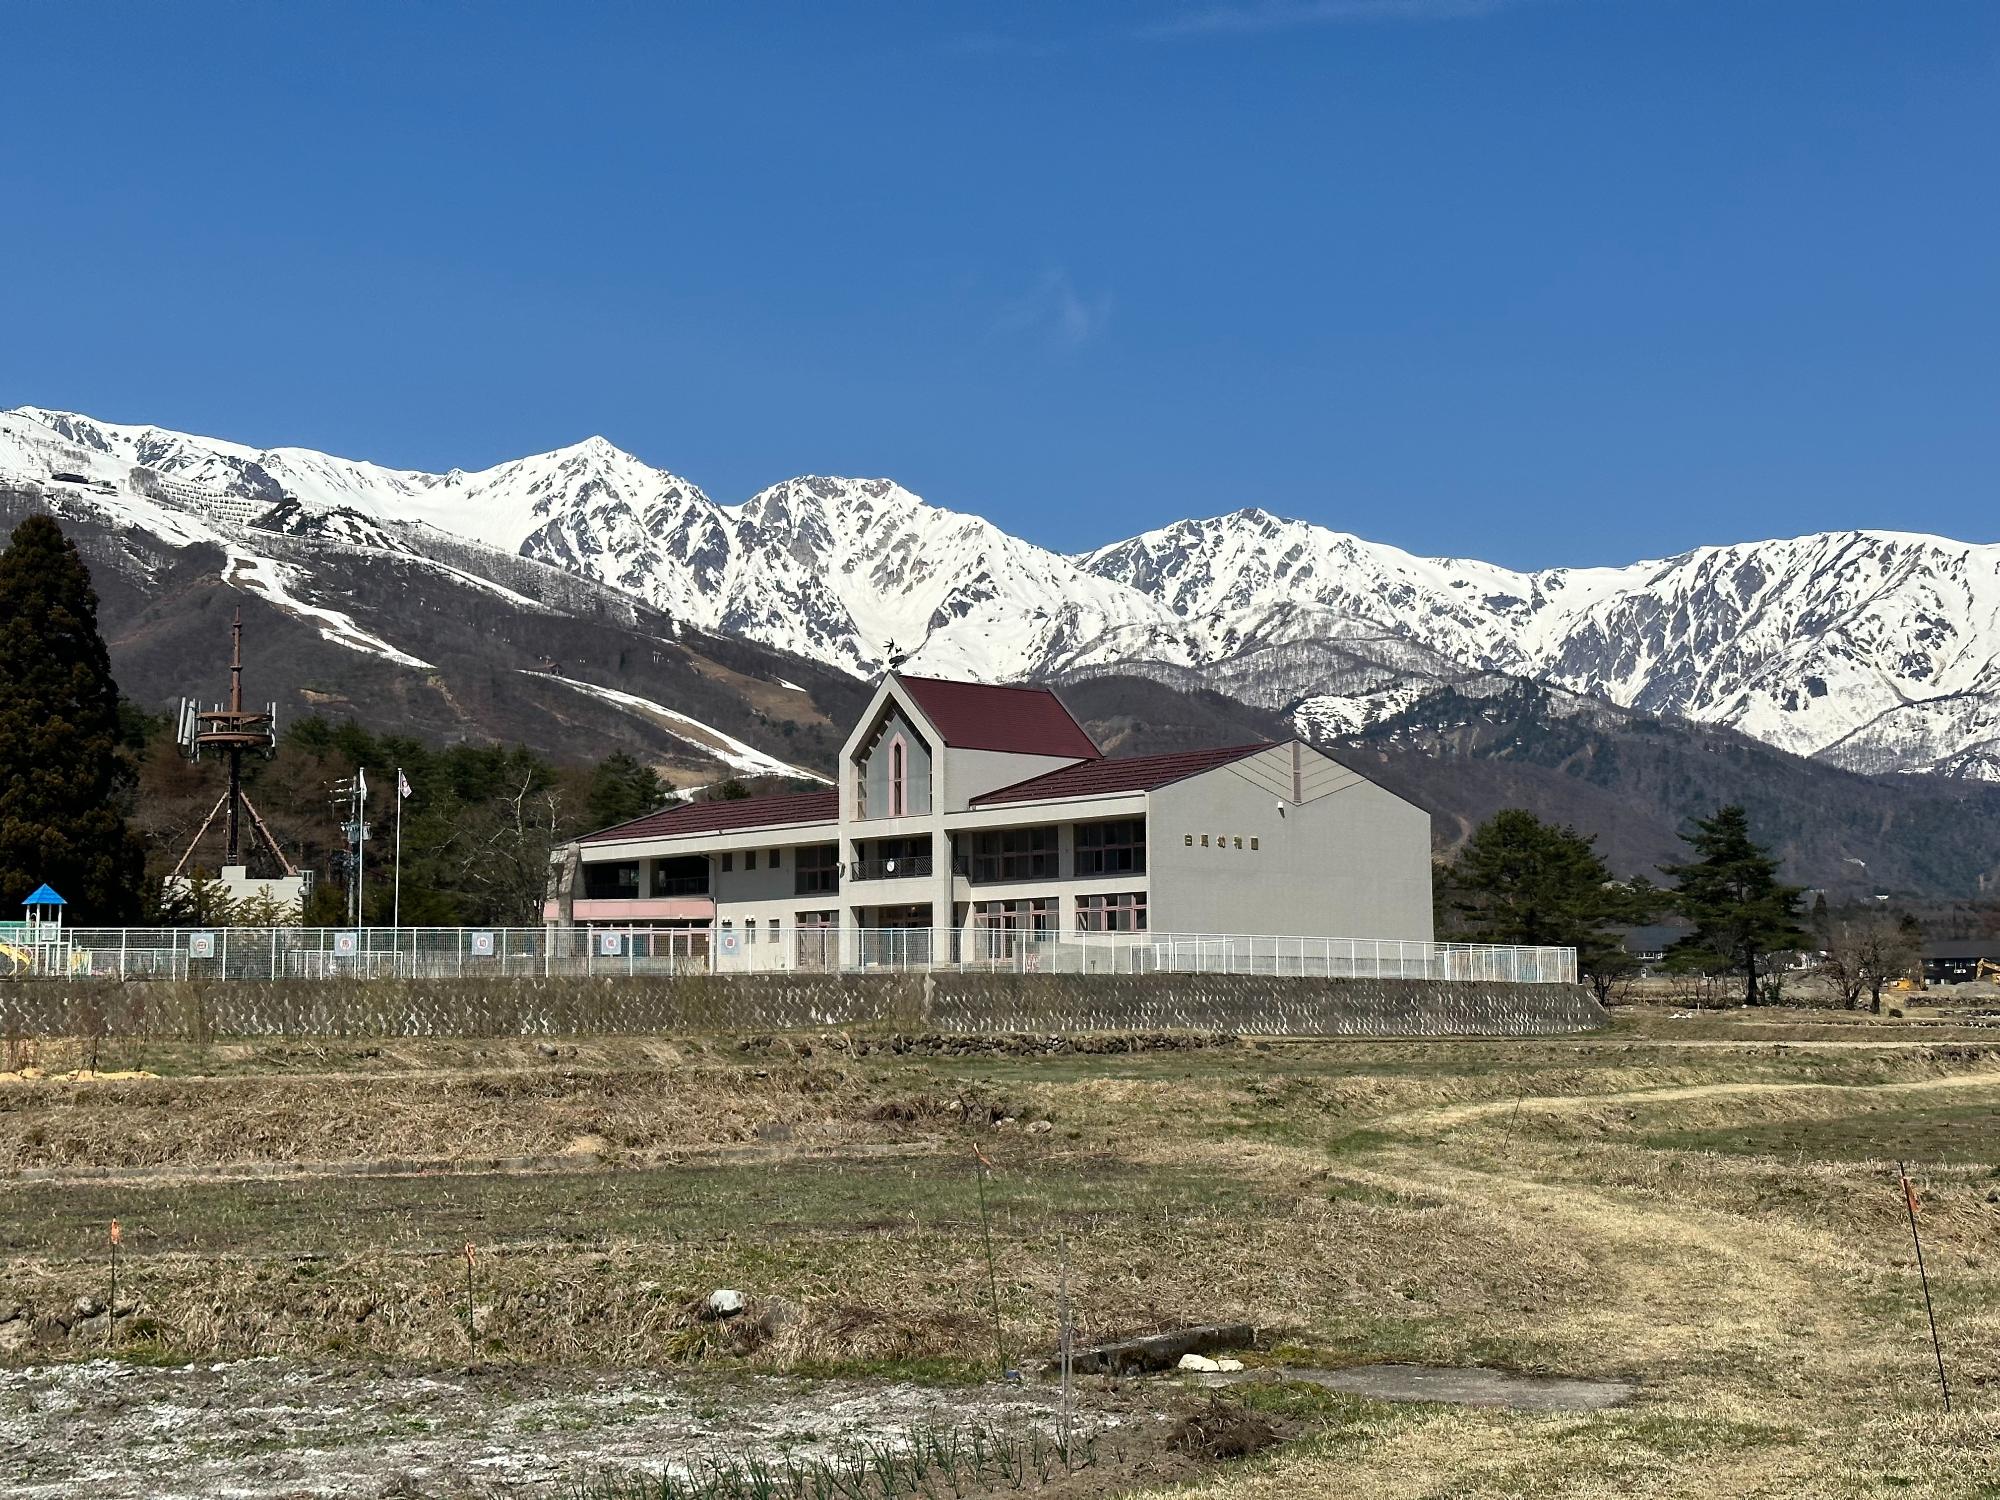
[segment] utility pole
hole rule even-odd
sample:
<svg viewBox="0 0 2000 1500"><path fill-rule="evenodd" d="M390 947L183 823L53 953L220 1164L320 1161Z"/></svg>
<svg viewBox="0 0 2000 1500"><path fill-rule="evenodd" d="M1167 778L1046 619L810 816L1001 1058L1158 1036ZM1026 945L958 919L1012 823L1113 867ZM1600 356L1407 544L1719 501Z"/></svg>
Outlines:
<svg viewBox="0 0 2000 1500"><path fill-rule="evenodd" d="M346 816L342 828L349 852L348 869L348 895L346 911L348 925L359 929L363 912L364 878L363 862L367 829L365 820L367 789L365 770L358 767L353 777L331 784L330 791L336 808L344 805Z"/></svg>
<svg viewBox="0 0 2000 1500"><path fill-rule="evenodd" d="M366 813L367 787L364 768L357 768L354 779L355 797L353 874L354 878L353 910L354 914L353 925L358 929L363 925L365 885L365 845L367 837Z"/></svg>

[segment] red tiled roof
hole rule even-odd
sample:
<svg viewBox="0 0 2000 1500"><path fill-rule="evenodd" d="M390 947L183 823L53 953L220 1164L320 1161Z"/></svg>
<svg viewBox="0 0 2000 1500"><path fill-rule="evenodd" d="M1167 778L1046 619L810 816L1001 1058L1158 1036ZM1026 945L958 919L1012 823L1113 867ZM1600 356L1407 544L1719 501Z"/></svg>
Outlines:
<svg viewBox="0 0 2000 1500"><path fill-rule="evenodd" d="M583 837L582 843L678 836L692 833L730 832L820 822L835 822L839 812L839 791L829 790L694 803L668 808Z"/></svg>
<svg viewBox="0 0 2000 1500"><path fill-rule="evenodd" d="M1092 761L1048 772L970 799L973 806L980 806L1152 790L1271 748L1268 741L1239 746Z"/></svg>
<svg viewBox="0 0 2000 1500"><path fill-rule="evenodd" d="M950 747L1093 760L1101 756L1099 749L1051 688L1031 685L997 685L897 674L896 678Z"/></svg>

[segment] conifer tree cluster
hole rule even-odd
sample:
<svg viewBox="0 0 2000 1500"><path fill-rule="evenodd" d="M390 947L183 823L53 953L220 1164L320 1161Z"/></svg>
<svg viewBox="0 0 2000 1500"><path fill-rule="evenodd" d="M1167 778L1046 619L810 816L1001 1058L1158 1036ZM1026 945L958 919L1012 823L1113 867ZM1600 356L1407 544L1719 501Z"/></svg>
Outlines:
<svg viewBox="0 0 2000 1500"><path fill-rule="evenodd" d="M38 514L20 522L0 559L0 903L15 904L44 882L65 898L69 921L102 924L129 922L139 914L144 850L125 822L136 774L122 746L118 691L97 621L97 599L84 561L53 519Z"/></svg>
<svg viewBox="0 0 2000 1500"><path fill-rule="evenodd" d="M1676 913L1690 928L1668 953L1669 968L1743 975L1745 1004L1756 1004L1780 956L1813 947L1813 940L1800 924L1800 890L1778 880L1779 860L1754 840L1744 808L1731 804L1682 834L1693 855L1686 863L1662 867L1676 884L1665 890L1643 879L1617 880L1596 852L1591 837L1545 822L1522 808L1502 809L1477 828L1454 864L1440 874L1442 905L1462 934L1487 943L1575 947L1579 972L1605 998L1614 979L1634 968L1618 929L1648 921L1665 910Z"/></svg>

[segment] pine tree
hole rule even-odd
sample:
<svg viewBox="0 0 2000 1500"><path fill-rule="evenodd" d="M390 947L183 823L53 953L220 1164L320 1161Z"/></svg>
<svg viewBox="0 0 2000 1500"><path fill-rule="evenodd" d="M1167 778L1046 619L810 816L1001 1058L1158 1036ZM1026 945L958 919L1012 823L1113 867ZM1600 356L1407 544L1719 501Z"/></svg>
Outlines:
<svg viewBox="0 0 2000 1500"><path fill-rule="evenodd" d="M119 698L96 617L97 601L86 566L55 520L33 515L18 524L0 561L0 765L0 902L17 902L45 882L67 899L69 920L102 923L128 922L138 914L144 848L124 820L136 774L121 749Z"/></svg>
<svg viewBox="0 0 2000 1500"><path fill-rule="evenodd" d="M1546 823L1522 808L1498 811L1475 831L1449 875L1450 905L1463 916L1465 935L1475 941L1536 946L1563 946L1577 949L1579 971L1605 999L1615 978L1635 966L1611 925L1643 920L1647 914L1645 894L1615 881L1594 847L1594 838Z"/></svg>
<svg viewBox="0 0 2000 1500"><path fill-rule="evenodd" d="M1697 819L1693 831L1681 834L1697 857L1689 863L1661 868L1678 882L1674 901L1694 929L1669 950L1668 963L1681 968L1738 969L1743 973L1745 1005L1759 1002L1759 975L1768 971L1773 956L1810 946L1810 939L1799 924L1802 889L1778 882L1778 861L1751 838L1746 811L1739 805L1721 807L1710 819Z"/></svg>
<svg viewBox="0 0 2000 1500"><path fill-rule="evenodd" d="M618 751L597 764L592 772L586 798L586 820L591 829L604 829L626 822L658 809L672 801L671 793L652 768L626 752Z"/></svg>

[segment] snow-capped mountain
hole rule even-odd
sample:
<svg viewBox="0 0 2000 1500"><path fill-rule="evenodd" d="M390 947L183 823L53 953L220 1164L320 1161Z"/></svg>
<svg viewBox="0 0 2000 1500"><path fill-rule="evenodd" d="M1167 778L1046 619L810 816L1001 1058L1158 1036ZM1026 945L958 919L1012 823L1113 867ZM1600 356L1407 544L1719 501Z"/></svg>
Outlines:
<svg viewBox="0 0 2000 1500"><path fill-rule="evenodd" d="M1071 558L1023 542L981 518L935 507L887 479L798 477L731 506L599 439L475 472L418 473L292 448L266 449L25 406L0 416L0 482L39 487L171 542L214 538L228 551L235 586L277 588L313 609L310 561L260 567L254 539L274 534L437 561L470 544L529 559L589 579L695 630L730 634L865 677L899 658L922 670L992 679L1137 671L1180 686L1212 685L1325 734L1350 733L1396 714L1436 685L1493 672L1543 680L1635 710L1731 727L1784 749L1868 771L1921 770L2000 780L2000 548L1892 532L1850 532L1710 548L1615 568L1515 571L1470 559L1431 559L1255 509L1166 527ZM347 637L350 648L422 662L378 620Z"/></svg>
<svg viewBox="0 0 2000 1500"><path fill-rule="evenodd" d="M1928 770L1992 779L2000 747L2000 547L1887 531L1844 532L1717 547L1622 567L1518 573L1467 559L1428 559L1250 509L1213 520L1180 523L1085 555L1083 565L1162 599L1194 632L1192 650L1206 677L1254 703L1298 705L1302 718L1331 730L1373 722L1406 706L1418 686L1493 670L1547 681L1645 712L1731 727L1783 749L1867 771Z"/></svg>

